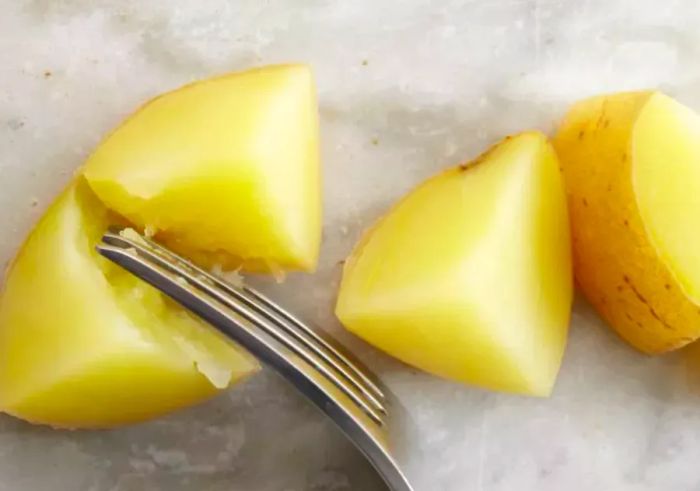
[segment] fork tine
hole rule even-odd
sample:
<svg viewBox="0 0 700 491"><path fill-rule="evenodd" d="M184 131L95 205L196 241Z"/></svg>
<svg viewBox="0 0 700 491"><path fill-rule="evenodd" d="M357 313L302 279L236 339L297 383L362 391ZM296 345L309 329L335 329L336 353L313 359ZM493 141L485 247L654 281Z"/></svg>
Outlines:
<svg viewBox="0 0 700 491"><path fill-rule="evenodd" d="M317 333L291 314L282 309L262 294L252 288L245 286L237 288L227 283L157 243L145 237L139 237L156 252L162 255L168 260L177 261L185 265L196 273L206 278L228 293L234 296L251 308L271 321L281 325L286 330L329 364L368 398L374 407L381 412L386 413L382 402L385 396L373 380L360 368L338 349ZM105 235L105 239L123 242L131 242L135 247L134 241L122 236L117 230L110 230Z"/></svg>
<svg viewBox="0 0 700 491"><path fill-rule="evenodd" d="M277 324L273 318L261 318L254 307L252 311L246 300L241 298L240 293L226 283L216 280L213 285L202 279L215 280L210 274L196 272L196 274L189 272L190 263L164 259L155 252L146 247L147 243L129 239L113 233L107 233L103 239L112 247L99 246L100 252L107 251L114 253L120 250L122 254L137 254L142 258L157 262L160 266L183 277L194 287L214 297L223 304L270 334L318 370L351 398L364 412L368 413L377 424L382 425L383 421L382 415L386 412L382 404L377 400L367 396L367 392L362 385L355 380L350 380L350 386L342 380L348 376L341 371L338 378L338 371L323 358L319 359L316 350L311 353L305 349L311 347L306 343L299 344L298 336L289 337L285 334L291 334L287 328L280 331L281 326ZM218 287L222 283L229 288L222 292Z"/></svg>
<svg viewBox="0 0 700 491"><path fill-rule="evenodd" d="M380 398L384 398L380 391L378 396L372 389L374 385L369 385L364 381L369 378L363 375L362 371L348 361L340 363L326 350L313 341L308 339L304 334L308 335L312 330L302 324L303 328L299 328L298 324L290 324L289 320L281 314L279 307L275 307L273 303L260 294L249 288L243 286L242 291L244 295L232 289L231 293L248 306L271 321L279 325L307 346L344 377L349 382L359 390L370 400L374 407L382 413L387 413ZM323 346L329 346L327 342Z"/></svg>
<svg viewBox="0 0 700 491"><path fill-rule="evenodd" d="M355 373L372 391L377 398L384 399L384 395L374 381L361 369L357 367L357 363L350 360L346 355L326 341L321 335L308 327L295 316L282 308L253 288L244 286L244 289L262 303L277 314L306 333L336 356L341 363Z"/></svg>
<svg viewBox="0 0 700 491"><path fill-rule="evenodd" d="M413 487L390 450L388 434L381 418L369 411L353 397L354 392L343 383L338 383L316 366L314 356L309 362L304 357L304 349L297 355L292 349L295 343L285 344L286 331L274 330L270 331L239 314L220 300L230 298L203 275L188 269L176 268L173 264L142 244L136 244L105 237L97 247L99 253L151 285L209 323L226 337L238 343L280 374L311 402L335 423L365 456L393 491L413 491Z"/></svg>

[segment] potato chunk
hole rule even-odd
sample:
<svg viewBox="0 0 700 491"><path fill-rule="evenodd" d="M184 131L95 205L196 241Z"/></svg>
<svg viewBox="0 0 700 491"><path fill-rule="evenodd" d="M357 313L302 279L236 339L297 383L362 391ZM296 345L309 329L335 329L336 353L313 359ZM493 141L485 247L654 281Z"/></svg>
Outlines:
<svg viewBox="0 0 700 491"><path fill-rule="evenodd" d="M566 342L572 296L569 231L564 191L555 153L543 135L530 131L503 141L469 165L460 166L433 177L406 196L368 231L346 262L336 309L339 319L351 331L402 361L440 376L489 388L542 396L551 393Z"/></svg>
<svg viewBox="0 0 700 491"><path fill-rule="evenodd" d="M279 273L284 270L314 270L317 261L321 228L321 209L317 105L311 71L304 65L271 66L198 82L151 100L108 136L90 157L82 172L43 217L21 249L8 275L0 299L0 409L29 421L63 427L105 427L145 420L200 401L259 369L257 361L242 349L232 345L150 286L99 256L94 248L101 235L111 223L130 223L202 264Z"/></svg>
<svg viewBox="0 0 700 491"><path fill-rule="evenodd" d="M172 247L201 263L268 271L287 270L314 270L318 256L321 226L321 210L317 105L312 75L305 65L284 65L267 67L229 75L192 84L154 99L129 118L103 141L85 165L84 173L92 189L107 206L147 231L156 233Z"/></svg>
<svg viewBox="0 0 700 491"><path fill-rule="evenodd" d="M659 92L633 92L600 96L577 103L566 116L554 141L565 174L572 225L575 274L582 291L609 324L630 344L647 353L660 353L681 347L700 337L700 221L700 116Z"/></svg>
<svg viewBox="0 0 700 491"><path fill-rule="evenodd" d="M30 421L60 427L107 427L144 420L202 400L257 370L257 361L244 351L228 343L149 286L98 255L94 247L113 218L80 177L51 206L29 237L9 270L0 300L0 410Z"/></svg>

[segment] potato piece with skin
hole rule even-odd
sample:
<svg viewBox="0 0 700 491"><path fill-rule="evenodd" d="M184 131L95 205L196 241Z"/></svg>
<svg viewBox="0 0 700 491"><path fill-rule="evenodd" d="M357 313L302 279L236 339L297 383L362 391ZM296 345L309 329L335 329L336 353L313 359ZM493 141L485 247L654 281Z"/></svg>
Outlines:
<svg viewBox="0 0 700 491"><path fill-rule="evenodd" d="M542 396L550 393L558 371L566 341L572 298L572 283L569 234L564 191L555 154L543 134L532 132L505 139L470 165L460 166L433 177L408 194L368 231L346 262L336 308L337 316L348 329L393 356L436 375L488 388Z"/></svg>
<svg viewBox="0 0 700 491"><path fill-rule="evenodd" d="M566 116L554 140L565 177L572 224L575 274L581 290L606 321L630 344L646 353L660 353L681 347L700 337L700 256L697 252L700 235L697 218L700 214L700 116L659 92L646 91L600 96L576 103Z"/></svg>
<svg viewBox="0 0 700 491"><path fill-rule="evenodd" d="M241 349L229 344L200 322L191 317L154 289L98 255L94 247L113 218L79 177L52 205L29 236L8 272L0 300L0 410L29 421L64 428L103 428L145 420L211 397L223 388L258 370L258 362Z"/></svg>
<svg viewBox="0 0 700 491"><path fill-rule="evenodd" d="M86 163L84 173L92 189L107 206L148 232L153 231L170 246L201 263L233 269L241 265L250 271L313 270L317 263L321 229L321 204L317 107L313 79L308 67L301 65L280 65L245 71L195 83L156 98L137 111L102 142Z"/></svg>

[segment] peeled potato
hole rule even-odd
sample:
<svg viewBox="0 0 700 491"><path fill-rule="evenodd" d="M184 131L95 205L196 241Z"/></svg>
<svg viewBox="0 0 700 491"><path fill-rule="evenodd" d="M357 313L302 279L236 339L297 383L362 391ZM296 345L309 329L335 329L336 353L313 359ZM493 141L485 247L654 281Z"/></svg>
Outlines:
<svg viewBox="0 0 700 491"><path fill-rule="evenodd" d="M202 400L257 370L257 361L241 349L229 344L151 287L99 256L94 248L103 232L115 220L80 178L69 187L48 210L26 241L8 273L0 301L0 410L30 421L60 427L107 427L144 420Z"/></svg>
<svg viewBox="0 0 700 491"><path fill-rule="evenodd" d="M103 141L86 163L84 173L91 188L106 205L149 233L154 233L180 252L205 264L265 271L292 270L314 270L318 257L321 227L321 204L317 107L313 79L309 68L300 64L266 67L195 83L154 99L129 118Z"/></svg>
<svg viewBox="0 0 700 491"><path fill-rule="evenodd" d="M312 270L316 265L320 236L320 194L317 111L312 77L307 66L290 65L263 68L195 83L150 101L106 138L89 159L81 175L50 208L28 238L8 273L0 301L0 410L30 421L61 427L108 427L148 419L204 399L259 369L257 361L241 349L219 338L214 332L151 287L96 254L94 247L110 223L129 221L192 258L207 264L273 271L284 269Z"/></svg>
<svg viewBox="0 0 700 491"><path fill-rule="evenodd" d="M554 141L565 175L572 223L575 276L583 292L608 323L630 344L646 353L659 353L679 348L700 337L700 214L700 116L672 99L658 92L634 92L600 96L580 102L567 113Z"/></svg>
<svg viewBox="0 0 700 491"><path fill-rule="evenodd" d="M505 139L474 162L434 176L407 195L368 231L346 262L336 308L337 316L348 329L384 351L412 365L443 377L494 389L542 396L550 394L559 368L566 340L572 299L572 280L568 223L564 190L555 153L543 135L532 132Z"/></svg>

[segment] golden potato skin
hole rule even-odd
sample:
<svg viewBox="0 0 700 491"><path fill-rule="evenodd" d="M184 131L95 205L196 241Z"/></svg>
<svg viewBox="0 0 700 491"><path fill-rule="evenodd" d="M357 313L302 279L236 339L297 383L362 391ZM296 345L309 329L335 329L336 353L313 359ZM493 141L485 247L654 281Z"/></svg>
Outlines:
<svg viewBox="0 0 700 491"><path fill-rule="evenodd" d="M668 267L663 263L648 236L640 214L634 189L632 143L635 122L640 113L651 98L664 96L656 92L645 91L599 96L575 104L564 119L553 142L564 172L572 230L572 241L575 277L580 289L600 314L620 336L637 349L650 354L661 353L682 347L700 336L700 309L686 297Z"/></svg>

